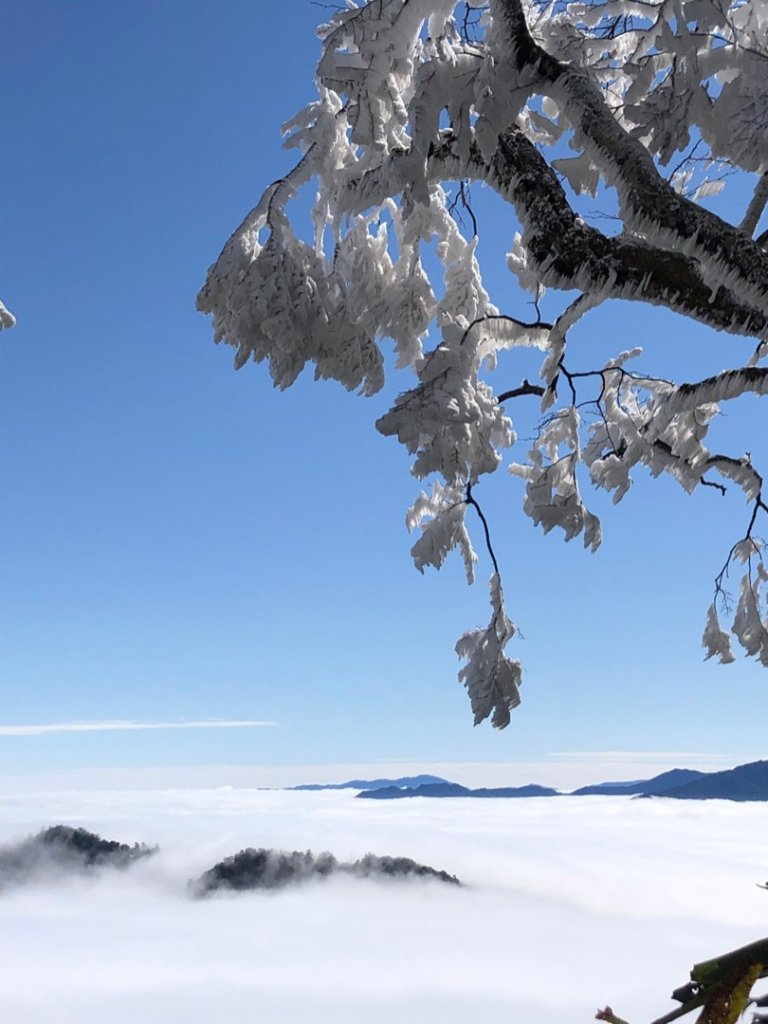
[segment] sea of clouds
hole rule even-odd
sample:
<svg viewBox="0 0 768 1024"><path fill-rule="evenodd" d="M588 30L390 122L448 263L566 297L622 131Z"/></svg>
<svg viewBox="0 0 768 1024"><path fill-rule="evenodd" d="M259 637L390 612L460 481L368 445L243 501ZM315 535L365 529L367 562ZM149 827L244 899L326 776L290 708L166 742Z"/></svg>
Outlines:
<svg viewBox="0 0 768 1024"><path fill-rule="evenodd" d="M589 1021L606 1002L634 1024L644 1024L672 1008L668 993L686 980L691 964L768 934L768 894L754 886L768 877L768 816L765 805L598 797L515 800L451 800L361 801L349 792L308 793L227 788L210 790L18 793L0 797L0 844L11 844L57 822L92 829L108 839L160 845L160 852L122 871L106 869L87 875L52 873L0 891L0 1000L4 1024L82 1024L99 1020L117 1024L408 1024L572 1024ZM354 860L369 852L407 856L460 877L461 888L427 880L369 880L335 877L279 891L191 899L186 882L248 845L332 853L341 860Z"/></svg>

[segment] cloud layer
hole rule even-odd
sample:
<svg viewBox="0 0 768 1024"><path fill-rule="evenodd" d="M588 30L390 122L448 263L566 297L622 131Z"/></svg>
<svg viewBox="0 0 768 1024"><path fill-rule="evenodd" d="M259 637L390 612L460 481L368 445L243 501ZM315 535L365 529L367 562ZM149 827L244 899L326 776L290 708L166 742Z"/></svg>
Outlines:
<svg viewBox="0 0 768 1024"><path fill-rule="evenodd" d="M123 872L66 880L52 877L0 897L0 996L6 1024L46 1021L69 1024L99 1017L113 1024L251 1024L257 1018L275 1024L407 1024L529 1021L544 1024L592 1020L596 1006L607 1004L637 1024L670 1010L669 992L686 980L691 964L764 935L767 895L753 885L767 877L768 822L763 807L712 802L684 804L606 797L563 800L357 802L351 793L293 793L222 789L153 792L41 794L32 804L23 796L0 798L0 843L14 842L57 820L124 841L158 843L161 852ZM406 856L445 868L466 883L461 888L416 880L365 884L342 877L276 892L189 901L185 884L218 860L246 846L332 850L339 859L354 861L370 851Z"/></svg>

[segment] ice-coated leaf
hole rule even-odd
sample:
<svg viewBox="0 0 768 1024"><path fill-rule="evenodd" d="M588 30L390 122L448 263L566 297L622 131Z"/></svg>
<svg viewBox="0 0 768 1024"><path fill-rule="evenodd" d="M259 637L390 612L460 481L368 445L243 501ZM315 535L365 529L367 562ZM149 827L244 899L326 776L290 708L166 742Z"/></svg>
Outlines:
<svg viewBox="0 0 768 1024"><path fill-rule="evenodd" d="M520 687L522 679L522 667L519 661L507 658L504 652L505 646L515 633L515 628L506 615L500 579L496 573L490 579L492 618L487 628L474 630L464 634L456 644L456 654L466 662L459 672L459 679L465 686L469 694L475 726L490 716L493 728L504 729L510 722L510 711L520 704Z"/></svg>
<svg viewBox="0 0 768 1024"><path fill-rule="evenodd" d="M723 191L725 184L723 179L706 181L697 187L694 193L694 199L698 200L710 196L716 195Z"/></svg>
<svg viewBox="0 0 768 1024"><path fill-rule="evenodd" d="M732 550L731 555L735 560L743 564L747 563L751 559L760 555L763 549L763 544L758 538L748 537L736 543Z"/></svg>
<svg viewBox="0 0 768 1024"><path fill-rule="evenodd" d="M735 661L731 646L729 634L721 628L714 602L709 608L707 613L705 630L702 639L702 644L706 651L705 660L715 656L721 664L726 664Z"/></svg>
<svg viewBox="0 0 768 1024"><path fill-rule="evenodd" d="M768 629L761 619L761 598L758 586L754 583L750 574L746 573L742 579L732 631L747 654L757 658L764 666L768 667Z"/></svg>
<svg viewBox="0 0 768 1024"><path fill-rule="evenodd" d="M552 166L566 177L571 187L577 194L586 193L593 197L596 197L600 176L599 168L595 166L590 157L587 153L583 153L576 157L552 160Z"/></svg>
<svg viewBox="0 0 768 1024"><path fill-rule="evenodd" d="M422 573L427 565L440 569L450 551L458 549L463 560L468 583L474 582L474 566L477 560L464 520L467 505L462 492L457 487L443 487L436 482L430 495L422 492L409 511L405 521L410 532L419 525L423 534L410 550L415 566Z"/></svg>

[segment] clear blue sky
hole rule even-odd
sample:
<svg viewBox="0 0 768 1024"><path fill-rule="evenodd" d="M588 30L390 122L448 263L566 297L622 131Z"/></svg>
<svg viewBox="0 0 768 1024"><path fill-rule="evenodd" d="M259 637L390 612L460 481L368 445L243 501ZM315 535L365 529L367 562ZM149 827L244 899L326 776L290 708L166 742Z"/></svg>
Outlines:
<svg viewBox="0 0 768 1024"><path fill-rule="evenodd" d="M224 241L267 184L291 165L280 145L279 124L313 97L314 27L326 12L307 0L265 6L249 0L134 0L126 4L20 0L4 5L2 78L3 186L0 195L0 294L19 322L0 337L0 725L127 719L145 723L220 718L270 720L275 726L247 729L0 736L0 772L27 772L102 765L297 764L387 760L492 761L536 760L558 751L655 750L757 755L765 744L766 672L742 659L726 669L703 663L699 643L714 576L747 522L743 501L706 490L689 499L669 481L640 482L616 510L597 494L591 504L604 517L605 545L595 557L534 530L520 512L521 484L503 474L477 488L493 526L510 609L525 635L512 652L525 663L524 702L506 733L473 727L452 647L463 630L487 622L487 561L468 590L459 564L420 578L411 565L403 514L417 491L406 451L376 433L372 424L409 380L392 378L385 393L367 401L304 378L287 394L275 393L262 366L233 372L231 350L214 347L209 322L194 310L196 293ZM577 336L587 367L609 352L640 344L648 348L642 367L689 380L740 362L752 343L700 331L662 311L613 304L591 315ZM502 263L516 224L477 195L493 297L509 313L528 312ZM764 411L753 401L721 422L723 446L768 465ZM517 385L529 367L507 360L499 386ZM511 411L529 430L535 408Z"/></svg>

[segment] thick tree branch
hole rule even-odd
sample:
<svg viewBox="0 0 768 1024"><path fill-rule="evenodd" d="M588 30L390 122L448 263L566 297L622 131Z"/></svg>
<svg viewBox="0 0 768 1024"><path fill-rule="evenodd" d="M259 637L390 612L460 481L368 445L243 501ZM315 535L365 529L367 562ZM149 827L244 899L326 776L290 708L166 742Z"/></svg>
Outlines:
<svg viewBox="0 0 768 1024"><path fill-rule="evenodd" d="M555 287L576 288L586 292L602 292L607 297L644 301L672 309L721 331L760 337L768 336L768 315L761 309L743 302L731 290L721 286L714 293L703 277L699 261L678 251L657 248L640 240L623 236L608 237L582 221L574 212L554 171L520 129L512 126L500 135L497 151L489 165L483 158L478 146L473 145L465 161L454 153L454 136L446 136L442 144L433 150L432 163L434 178L471 176L483 180L514 205L525 231L524 239L527 251L540 270L542 282Z"/></svg>
<svg viewBox="0 0 768 1024"><path fill-rule="evenodd" d="M475 143L470 146L467 155L460 155L455 135L447 133L431 148L427 166L427 181L476 179L484 181L513 204L525 230L525 246L540 271L542 283L553 287L576 288L586 292L603 291L606 296L641 301L670 308L720 331L762 338L768 337L768 314L762 306L752 304L722 285L713 290L699 260L679 250L655 247L639 239L623 236L609 237L583 222L572 209L557 175L520 129L512 125L501 134L494 158L488 163ZM404 193L409 187L414 164L410 152L396 152L373 169L346 183L343 207L355 213L382 203L393 187ZM736 232L743 244L753 244L743 234ZM768 281L768 254L764 254L766 281ZM730 232L736 230L721 222Z"/></svg>
<svg viewBox="0 0 768 1024"><path fill-rule="evenodd" d="M508 31L508 59L517 73L524 71L535 76L531 91L538 89L564 103L567 115L577 133L589 146L608 181L617 187L627 229L656 237L665 236L678 248L698 256L706 266L707 279L729 288L737 287L734 277L739 278L738 293L763 310L768 309L768 254L744 232L728 224L716 215L677 193L660 175L649 151L623 128L605 102L600 88L578 67L558 61L536 43L527 26L521 0L494 0Z"/></svg>

